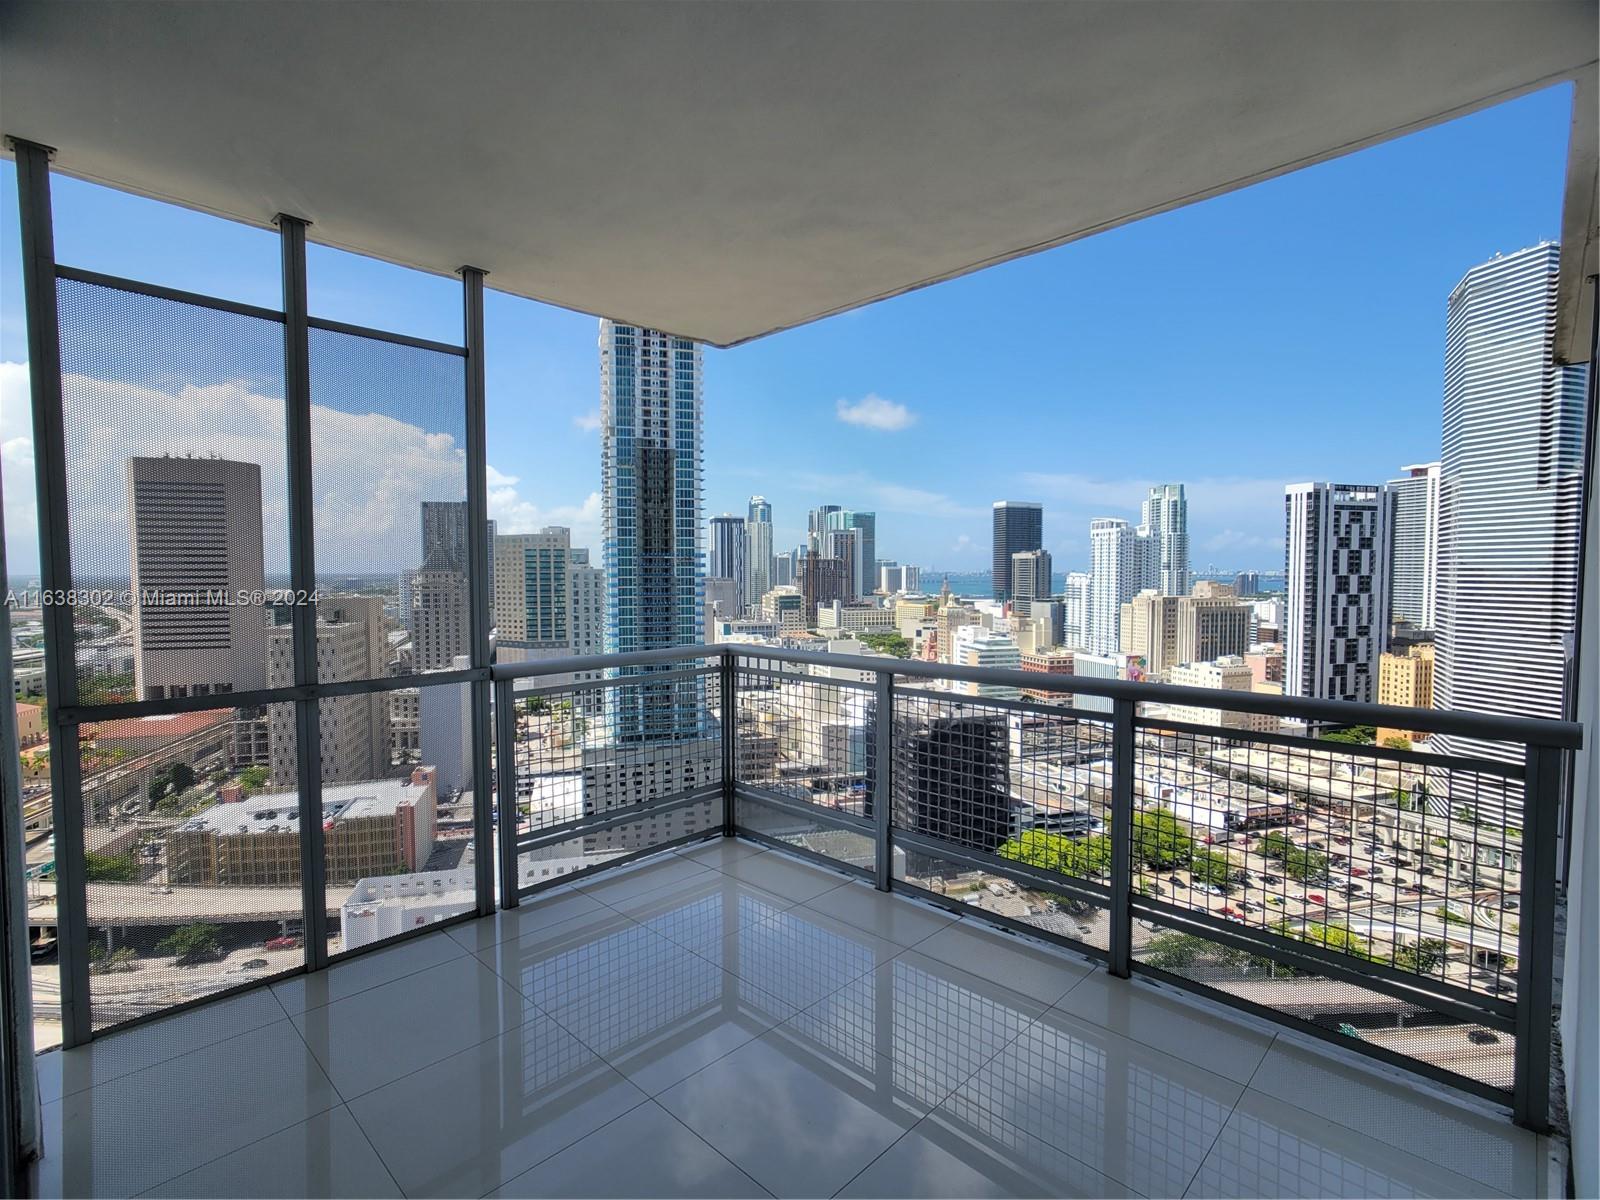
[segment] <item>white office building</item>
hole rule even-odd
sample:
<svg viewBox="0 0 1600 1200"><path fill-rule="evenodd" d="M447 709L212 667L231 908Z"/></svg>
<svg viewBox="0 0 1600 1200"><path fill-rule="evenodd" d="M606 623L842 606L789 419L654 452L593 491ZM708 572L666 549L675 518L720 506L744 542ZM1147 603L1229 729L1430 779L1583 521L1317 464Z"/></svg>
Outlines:
<svg viewBox="0 0 1600 1200"><path fill-rule="evenodd" d="M1286 487L1285 693L1292 696L1365 702L1376 701L1378 658L1385 648L1390 599L1391 541L1394 497L1385 486L1301 482Z"/></svg>
<svg viewBox="0 0 1600 1200"><path fill-rule="evenodd" d="M1553 364L1558 246L1548 243L1486 262L1469 270L1449 297L1443 408L1434 707L1547 719L1563 716L1565 672L1575 625L1586 368ZM1520 757L1514 748L1438 734L1433 741L1446 752L1505 759Z"/></svg>
<svg viewBox="0 0 1600 1200"><path fill-rule="evenodd" d="M1436 623L1436 592L1441 463L1434 462L1403 467L1403 476L1389 481L1387 486L1395 497L1394 513L1391 622L1404 621L1421 630L1432 630Z"/></svg>
<svg viewBox="0 0 1600 1200"><path fill-rule="evenodd" d="M745 583L742 600L747 608L755 605L773 585L773 540L772 507L765 497L759 495L750 497L745 528Z"/></svg>
<svg viewBox="0 0 1600 1200"><path fill-rule="evenodd" d="M747 601L746 525L742 517L726 513L710 518L709 528L707 576L731 580L733 585L732 612L726 615L736 617L742 615Z"/></svg>

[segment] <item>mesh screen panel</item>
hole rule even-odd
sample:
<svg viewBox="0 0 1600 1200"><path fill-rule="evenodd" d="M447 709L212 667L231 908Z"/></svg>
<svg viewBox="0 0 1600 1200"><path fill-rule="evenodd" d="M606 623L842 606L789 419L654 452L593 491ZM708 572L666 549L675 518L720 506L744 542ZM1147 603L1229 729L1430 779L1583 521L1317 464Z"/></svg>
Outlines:
<svg viewBox="0 0 1600 1200"><path fill-rule="evenodd" d="M325 873L328 886L329 954L355 950L475 908L474 767L470 685L437 684L429 686L319 699L317 705L320 734Z"/></svg>
<svg viewBox="0 0 1600 1200"><path fill-rule="evenodd" d="M233 692L267 686L267 588L288 582L283 328L279 322L63 278L58 286L73 596L82 704Z"/></svg>
<svg viewBox="0 0 1600 1200"><path fill-rule="evenodd" d="M1277 961L1224 946L1187 933L1146 927L1135 921L1134 959L1267 1009L1508 1091L1514 1078L1515 1034L1472 1023L1346 981L1330 979Z"/></svg>
<svg viewBox="0 0 1600 1200"><path fill-rule="evenodd" d="M467 573L465 365L461 356L313 327L309 335L314 522L319 593L318 680L327 682L383 677L401 670L447 669L470 649ZM410 660L392 661L386 636L393 622L411 632Z"/></svg>
<svg viewBox="0 0 1600 1200"><path fill-rule="evenodd" d="M564 686L537 679L538 691L516 698L518 831L525 836L585 818L596 817L665 798L719 786L722 779L722 748L714 695L707 697L707 675L697 675L650 683L648 675L607 686L598 681ZM699 736L642 740L635 736L640 705L652 705L663 695L674 701L671 723ZM700 660L687 660L680 669L700 670Z"/></svg>
<svg viewBox="0 0 1600 1200"><path fill-rule="evenodd" d="M1146 895L1489 996L1515 995L1521 848L1520 783L1439 760L1423 763L1395 762L1329 743L1330 748L1252 742L1247 735L1172 733L1149 727L1139 732L1135 755L1134 883Z"/></svg>
<svg viewBox="0 0 1600 1200"><path fill-rule="evenodd" d="M721 825L721 798L688 805L668 812L658 812L606 829L581 834L520 852L518 856L519 887L524 890L553 882L565 876L581 871L691 835L709 831Z"/></svg>
<svg viewBox="0 0 1600 1200"><path fill-rule="evenodd" d="M92 1019L98 1029L301 966L300 822L292 770L297 757L291 704L109 721L82 726L87 907L90 936ZM272 775L272 762L290 763L290 781L283 786Z"/></svg>
<svg viewBox="0 0 1600 1200"><path fill-rule="evenodd" d="M852 829L836 827L823 816L812 817L747 797L736 800L737 822L740 828L772 838L850 866L870 871L875 866L875 843L872 837Z"/></svg>

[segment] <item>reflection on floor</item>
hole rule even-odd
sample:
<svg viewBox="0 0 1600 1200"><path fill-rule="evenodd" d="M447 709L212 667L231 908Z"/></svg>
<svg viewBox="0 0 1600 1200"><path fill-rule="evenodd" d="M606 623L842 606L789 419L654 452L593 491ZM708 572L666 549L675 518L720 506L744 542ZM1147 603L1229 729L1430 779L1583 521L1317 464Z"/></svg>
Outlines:
<svg viewBox="0 0 1600 1200"><path fill-rule="evenodd" d="M1270 1196L1535 1195L1544 1187L1544 1143L1497 1114L1163 989L1113 979L1090 963L741 841L718 840L655 858L507 912L39 1060L48 1150L35 1175L40 1195L331 1196L930 1196L1025 1195Z"/></svg>

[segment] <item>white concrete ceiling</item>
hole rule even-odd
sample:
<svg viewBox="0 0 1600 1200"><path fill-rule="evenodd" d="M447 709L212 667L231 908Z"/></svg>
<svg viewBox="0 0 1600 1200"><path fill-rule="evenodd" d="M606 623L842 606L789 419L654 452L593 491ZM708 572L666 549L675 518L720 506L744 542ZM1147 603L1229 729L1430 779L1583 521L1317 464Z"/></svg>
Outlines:
<svg viewBox="0 0 1600 1200"><path fill-rule="evenodd" d="M0 7L2 131L58 148L58 170L257 224L282 210L311 219L314 240L440 273L478 265L505 291L729 345L1250 183L1592 69L1597 40L1594 0L1409 0L1332 3L1200 2L796 3L345 2L203 3L13 0Z"/></svg>

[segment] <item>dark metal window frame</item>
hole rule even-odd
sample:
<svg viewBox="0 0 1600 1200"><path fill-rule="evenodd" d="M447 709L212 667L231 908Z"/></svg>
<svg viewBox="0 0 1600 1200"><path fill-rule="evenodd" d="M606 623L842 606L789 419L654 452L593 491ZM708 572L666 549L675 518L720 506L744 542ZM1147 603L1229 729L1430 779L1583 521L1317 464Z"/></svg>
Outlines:
<svg viewBox="0 0 1600 1200"><path fill-rule="evenodd" d="M328 683L316 680L316 607L304 604L293 609L294 685L207 696L80 705L72 609L50 605L44 614L46 649L46 704L52 763L52 818L56 848L57 912L63 1045L68 1047L329 965L321 805L319 699L444 686L468 686L473 707L474 825L479 845L493 845L491 766L489 606L493 583L487 577L487 478L484 400L483 271L461 268L465 343L459 346L309 315L306 305L306 221L282 213L278 218L284 308L278 311L55 262L48 148L14 139L24 251L24 277L41 536L41 583L48 592L72 587L67 468L56 283L62 279L269 321L283 326L291 587L298 591L316 591L311 438L310 330L326 330L460 357L465 361L466 486L469 535L469 666L465 669ZM94 1028L88 956L88 924L77 730L86 722L285 704L295 707L304 958L298 967L99 1029ZM474 910L337 956L338 962L495 910L495 859L486 853L477 857Z"/></svg>

